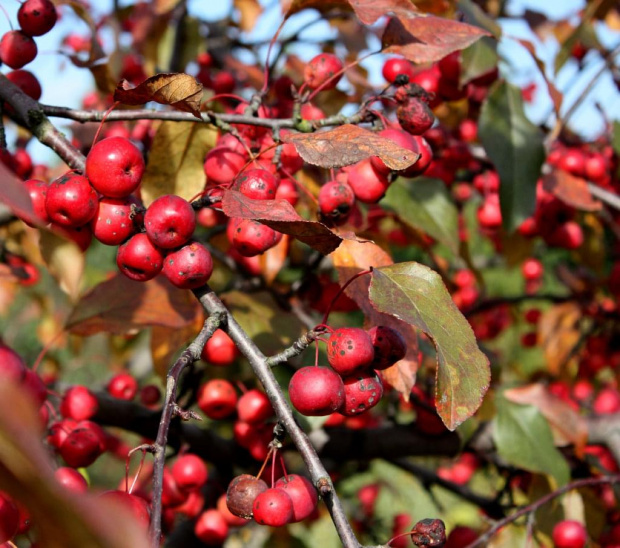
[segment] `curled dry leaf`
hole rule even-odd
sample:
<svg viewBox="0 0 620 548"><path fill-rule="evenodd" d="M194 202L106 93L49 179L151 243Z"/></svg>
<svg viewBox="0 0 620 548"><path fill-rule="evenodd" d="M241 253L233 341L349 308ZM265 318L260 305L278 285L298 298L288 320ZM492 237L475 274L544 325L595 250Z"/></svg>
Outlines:
<svg viewBox="0 0 620 548"><path fill-rule="evenodd" d="M588 437L587 423L583 416L566 402L552 393L543 385L538 383L507 390L503 393L504 397L516 403L535 406L547 420L551 428L556 446L564 446L572 444L580 451L585 447Z"/></svg>
<svg viewBox="0 0 620 548"><path fill-rule="evenodd" d="M354 281L345 291L347 295L355 301L365 315L367 328L379 325L389 326L401 333L407 342L407 353L405 357L391 367L381 372L382 377L407 400L415 383L416 374L418 367L418 339L415 330L411 325L399 320L391 315L378 312L370 302L368 289L370 281L369 276L364 276ZM337 270L340 285L344 285L352 276L363 270L373 267L387 266L393 264L391 257L379 246L370 242L344 241L341 245L331 256L333 263Z"/></svg>
<svg viewBox="0 0 620 548"><path fill-rule="evenodd" d="M382 39L383 51L387 53L394 53L399 54L416 63L425 63L438 61L452 52L463 49L470 45L483 36L491 36L488 32L480 28L460 22L428 15L424 16L419 16L406 19L392 17L384 32Z"/></svg>
<svg viewBox="0 0 620 548"><path fill-rule="evenodd" d="M581 334L579 324L582 317L581 307L576 302L567 302L555 305L544 312L539 322L538 332L540 345L543 349L549 372L553 375L558 375L571 357L576 346L579 342Z"/></svg>
<svg viewBox="0 0 620 548"><path fill-rule="evenodd" d="M546 191L551 193L565 203L580 210L589 211L600 211L602 207L601 202L593 198L587 184L586 180L580 177L577 177L563 170L556 169L543 177L543 187Z"/></svg>
<svg viewBox="0 0 620 548"><path fill-rule="evenodd" d="M140 105L151 101L170 106L179 110L191 113L201 120L200 109L200 103L203 91L203 86L193 76L182 73L161 73L147 79L136 87L132 87L125 79L120 81L114 93L114 100L129 105Z"/></svg>
<svg viewBox="0 0 620 548"><path fill-rule="evenodd" d="M320 252L326 255L335 250L344 238L333 232L326 226L319 222L304 220L287 201L282 199L276 200L257 200L251 199L236 191L225 191L221 202L224 213L228 216L255 220L275 230L295 237Z"/></svg>
<svg viewBox="0 0 620 548"><path fill-rule="evenodd" d="M387 166L395 170L403 170L410 166L418 160L419 155L411 151L398 146L394 141L381 136L376 133L354 125L347 124L331 130L310 134L299 133L286 135L283 139L284 142L293 143L301 157L307 162L325 168L333 168L351 165L372 156L379 156Z"/></svg>

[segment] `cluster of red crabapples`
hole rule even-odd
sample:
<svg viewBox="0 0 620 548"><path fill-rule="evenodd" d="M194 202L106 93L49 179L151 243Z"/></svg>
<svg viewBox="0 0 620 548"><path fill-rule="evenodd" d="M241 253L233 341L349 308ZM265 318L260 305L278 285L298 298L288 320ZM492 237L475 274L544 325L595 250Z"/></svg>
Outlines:
<svg viewBox="0 0 620 548"><path fill-rule="evenodd" d="M42 36L53 28L57 19L57 13L54 4L49 0L27 0L21 4L18 11L17 18L21 28L17 30L12 30L5 33L0 40L0 58L1 62L14 70L6 75L9 80L19 87L28 95L37 101L41 95L41 87L36 77L31 72L21 69L36 58L38 50L33 37Z"/></svg>
<svg viewBox="0 0 620 548"><path fill-rule="evenodd" d="M176 287L190 289L203 285L211 276L213 263L210 253L202 244L191 240L196 224L196 216L192 204L177 195L165 195L155 199L144 214L139 200L132 194L139 188L145 165L141 152L131 141L122 137L109 137L96 143L87 155L84 176L71 171L48 184L38 180L29 180L24 183L30 195L36 216L43 225L49 223L74 239L83 251L89 246L92 236L103 244L119 246L116 260L119 270L131 280L148 281L161 273Z"/></svg>
<svg viewBox="0 0 620 548"><path fill-rule="evenodd" d="M349 417L360 414L377 405L383 394L383 383L375 371L386 369L404 357L407 350L406 343L401 334L388 326L376 326L367 331L360 328L345 327L332 331L327 342L327 357L331 368L314 366L303 367L295 372L289 383L289 395L294 408L305 416L323 416L338 412L342 415Z"/></svg>

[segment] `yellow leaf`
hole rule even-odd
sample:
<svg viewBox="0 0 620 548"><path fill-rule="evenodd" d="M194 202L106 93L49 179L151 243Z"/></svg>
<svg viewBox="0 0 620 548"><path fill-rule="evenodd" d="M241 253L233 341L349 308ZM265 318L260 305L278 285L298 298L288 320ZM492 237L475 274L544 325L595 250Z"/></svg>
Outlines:
<svg viewBox="0 0 620 548"><path fill-rule="evenodd" d="M249 32L253 30L259 17L262 13L262 8L257 0L234 0L234 5L240 16L240 28L245 32Z"/></svg>
<svg viewBox="0 0 620 548"><path fill-rule="evenodd" d="M191 122L162 122L159 127L155 136L141 185L143 202L147 206L157 198L166 194L174 194L190 200L203 190L206 180L203 167L206 154L214 146L217 136L217 131L211 125Z"/></svg>
<svg viewBox="0 0 620 548"><path fill-rule="evenodd" d="M61 289L67 293L74 302L78 300L85 263L85 259L84 255L76 244L61 237L47 230L42 230L40 237L40 246L43 259L52 275L59 283Z"/></svg>

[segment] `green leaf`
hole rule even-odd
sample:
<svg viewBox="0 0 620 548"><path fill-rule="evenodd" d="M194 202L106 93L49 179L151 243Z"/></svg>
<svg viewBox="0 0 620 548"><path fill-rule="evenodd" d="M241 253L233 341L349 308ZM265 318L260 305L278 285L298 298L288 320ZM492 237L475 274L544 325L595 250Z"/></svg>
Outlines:
<svg viewBox="0 0 620 548"><path fill-rule="evenodd" d="M157 130L141 185L142 199L147 206L158 197L167 194L175 194L189 200L203 190L206 180L203 167L206 154L214 146L217 136L217 130L210 125L191 122L176 122L164 121L159 126Z"/></svg>
<svg viewBox="0 0 620 548"><path fill-rule="evenodd" d="M402 222L429 235L447 246L453 253L458 254L459 247L458 222L458 212L450 197L445 184L442 180L428 178L404 179L400 178L390 185L385 197L381 202L383 206L394 211Z"/></svg>
<svg viewBox="0 0 620 548"><path fill-rule="evenodd" d="M525 116L520 88L503 81L494 85L482 107L479 123L479 135L486 152L498 171L501 180L500 191L500 202L504 228L509 232L513 231L528 217L534 213L536 201L536 185L545 157L542 132Z"/></svg>
<svg viewBox="0 0 620 548"><path fill-rule="evenodd" d="M481 39L462 51L461 56L461 64L460 85L463 86L478 77L488 73L494 69L498 65L497 41L488 37L482 37Z"/></svg>
<svg viewBox="0 0 620 548"><path fill-rule="evenodd" d="M500 456L511 464L529 471L548 474L557 481L558 486L567 483L570 477L570 471L566 460L554 445L551 430L547 421L535 406L515 404L503 397L498 397L496 401L497 409L497 414L493 422L493 438Z"/></svg>
<svg viewBox="0 0 620 548"><path fill-rule="evenodd" d="M468 322L457 308L438 274L426 266L412 262L397 264L373 270L369 293L372 304L378 311L390 314L420 329L432 339L436 347L438 363L436 389L436 399L437 411L448 428L452 430L472 415L478 408L489 386L490 378L489 360L479 349L473 332Z"/></svg>
<svg viewBox="0 0 620 548"><path fill-rule="evenodd" d="M237 291L231 291L222 295L222 299L229 308L237 321L264 353L268 355L278 352L290 345L304 332L303 326L294 314L282 311L271 296L266 292L248 294Z"/></svg>

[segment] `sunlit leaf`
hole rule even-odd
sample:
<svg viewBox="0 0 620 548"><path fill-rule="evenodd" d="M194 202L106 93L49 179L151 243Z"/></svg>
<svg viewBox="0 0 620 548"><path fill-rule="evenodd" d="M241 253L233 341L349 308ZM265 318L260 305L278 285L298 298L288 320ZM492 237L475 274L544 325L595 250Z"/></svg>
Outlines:
<svg viewBox="0 0 620 548"><path fill-rule="evenodd" d="M525 116L522 94L519 88L506 82L502 81L495 84L483 104L479 120L479 137L489 157L494 164L500 176L500 203L504 228L508 231L513 231L527 218L534 213L536 202L536 185L545 157L542 131Z"/></svg>
<svg viewBox="0 0 620 548"><path fill-rule="evenodd" d="M162 122L158 128L151 149L141 185L141 190L143 201L147 206L158 197L167 194L175 194L188 200L194 197L204 190L206 179L203 166L206 154L214 145L217 138L217 132L213 127L205 124L189 122Z"/></svg>
<svg viewBox="0 0 620 548"><path fill-rule="evenodd" d="M551 430L547 421L537 409L530 405L521 405L513 403L502 397L496 399L497 415L493 422L493 438L499 455L509 463L529 471L544 473L554 478L558 486L565 484L570 477L570 472L567 462L559 451L554 445Z"/></svg>
<svg viewBox="0 0 620 548"><path fill-rule="evenodd" d="M561 367L565 366L581 336L579 325L582 314L580 306L575 302L568 302L556 305L544 311L539 321L538 328L539 341L544 353L548 369L552 375L558 375L561 371Z"/></svg>
<svg viewBox="0 0 620 548"><path fill-rule="evenodd" d="M490 378L489 360L479 349L471 327L456 306L438 274L424 265L411 262L378 268L373 271L370 287L370 300L377 310L394 316L419 328L432 339L436 347L438 364L436 389L437 397L437 411L448 428L454 429L477 410L489 386Z"/></svg>
<svg viewBox="0 0 620 548"><path fill-rule="evenodd" d="M395 170L405 169L417 161L419 155L409 150L404 149L391 140L381 136L377 133L351 124L345 124L334 129L310 134L298 133L289 133L283 138L284 142L293 143L302 158L307 162L321 167L328 168L340 167L353 164L372 156L378 156L391 168Z"/></svg>
<svg viewBox="0 0 620 548"><path fill-rule="evenodd" d="M79 295L81 282L85 266L85 256L76 243L46 230L40 232L40 242L41 254L46 265L49 271L58 282L61 289L67 293L75 303Z"/></svg>
<svg viewBox="0 0 620 548"><path fill-rule="evenodd" d="M233 4L240 17L240 28L245 32L249 32L253 30L263 10L258 0L234 0Z"/></svg>

